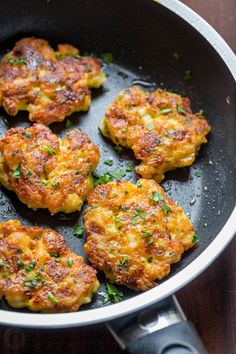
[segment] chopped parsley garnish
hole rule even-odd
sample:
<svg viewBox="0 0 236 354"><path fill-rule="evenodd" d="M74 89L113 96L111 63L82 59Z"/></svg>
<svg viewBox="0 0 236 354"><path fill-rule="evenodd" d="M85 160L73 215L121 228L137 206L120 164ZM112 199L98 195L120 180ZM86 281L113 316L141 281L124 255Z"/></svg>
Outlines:
<svg viewBox="0 0 236 354"><path fill-rule="evenodd" d="M26 131L22 133L23 135L23 136L27 137L27 138L32 136L33 134L30 132Z"/></svg>
<svg viewBox="0 0 236 354"><path fill-rule="evenodd" d="M35 288L37 284L38 280L37 282L37 279L34 279L30 278L31 279L26 280L24 283L25 286Z"/></svg>
<svg viewBox="0 0 236 354"><path fill-rule="evenodd" d="M108 302L117 303L123 300L124 295L123 295L122 291L121 291L113 285L108 283L107 282L106 289L106 296L102 297L104 298L103 303L104 304Z"/></svg>
<svg viewBox="0 0 236 354"><path fill-rule="evenodd" d="M103 60L104 63L108 65L113 61L113 54L109 52L105 52L107 53L103 53L101 56Z"/></svg>
<svg viewBox="0 0 236 354"><path fill-rule="evenodd" d="M103 93L109 92L110 90L110 88L103 88Z"/></svg>
<svg viewBox="0 0 236 354"><path fill-rule="evenodd" d="M181 107L178 103L177 106L176 104L177 112L185 115L186 113L182 106Z"/></svg>
<svg viewBox="0 0 236 354"><path fill-rule="evenodd" d="M128 256L124 256L121 260L118 265L120 267L124 267L122 266L126 265L127 262L129 258Z"/></svg>
<svg viewBox="0 0 236 354"><path fill-rule="evenodd" d="M17 262L17 264L19 267L23 265L22 259L19 259Z"/></svg>
<svg viewBox="0 0 236 354"><path fill-rule="evenodd" d="M146 220L146 216L144 211L142 210L136 209L136 212L138 216L139 216L144 220Z"/></svg>
<svg viewBox="0 0 236 354"><path fill-rule="evenodd" d="M21 164L20 162L14 171L13 171L12 175L15 179L19 179L21 176Z"/></svg>
<svg viewBox="0 0 236 354"><path fill-rule="evenodd" d="M202 176L202 172L201 171L197 171L193 174L195 174L195 176L200 177Z"/></svg>
<svg viewBox="0 0 236 354"><path fill-rule="evenodd" d="M124 79L128 78L128 75L126 73L119 71L118 74L120 76Z"/></svg>
<svg viewBox="0 0 236 354"><path fill-rule="evenodd" d="M30 272L31 270L31 268L27 266L24 266L24 270L27 272Z"/></svg>
<svg viewBox="0 0 236 354"><path fill-rule="evenodd" d="M104 164L111 166L113 165L113 160L106 160L105 159Z"/></svg>
<svg viewBox="0 0 236 354"><path fill-rule="evenodd" d="M49 292L48 295L48 299L49 299L55 304L57 304L59 301L54 295L52 292Z"/></svg>
<svg viewBox="0 0 236 354"><path fill-rule="evenodd" d="M164 204L162 205L162 209L165 215L167 215L171 210L171 209L168 205Z"/></svg>
<svg viewBox="0 0 236 354"><path fill-rule="evenodd" d="M67 57L71 56L75 57L79 54L74 55L73 56L71 52L64 52L66 53L61 54L63 53L56 53L55 55L56 59L61 60Z"/></svg>
<svg viewBox="0 0 236 354"><path fill-rule="evenodd" d="M121 170L116 170L118 171L113 171L109 172L109 175L113 177L114 178L119 181L123 177L126 175L126 172Z"/></svg>
<svg viewBox="0 0 236 354"><path fill-rule="evenodd" d="M96 173L94 171L93 175L94 179L93 180L94 186L95 186L103 184L110 182L114 181L113 180L113 177L107 172L104 173L104 174L100 176Z"/></svg>
<svg viewBox="0 0 236 354"><path fill-rule="evenodd" d="M81 224L76 224L73 228L73 235L79 238L82 238L83 233L84 229L83 225Z"/></svg>
<svg viewBox="0 0 236 354"><path fill-rule="evenodd" d="M118 145L117 144L114 148L117 153L121 153L123 150L122 146Z"/></svg>
<svg viewBox="0 0 236 354"><path fill-rule="evenodd" d="M174 129L170 129L169 131L168 129L168 135L172 135L176 132L175 131Z"/></svg>
<svg viewBox="0 0 236 354"><path fill-rule="evenodd" d="M165 109L161 109L160 112L162 114L167 114L171 112L172 112L172 108L163 108Z"/></svg>
<svg viewBox="0 0 236 354"><path fill-rule="evenodd" d="M186 69L184 72L184 79L187 81L191 80L192 76L192 70L190 69Z"/></svg>
<svg viewBox="0 0 236 354"><path fill-rule="evenodd" d="M120 218L116 216L115 217L114 219L115 223L116 223L120 222Z"/></svg>
<svg viewBox="0 0 236 354"><path fill-rule="evenodd" d="M129 192L128 191L124 191L124 193L126 196Z"/></svg>
<svg viewBox="0 0 236 354"><path fill-rule="evenodd" d="M141 236L141 240L142 239L152 236L152 233L147 230L142 230L140 231L146 235Z"/></svg>
<svg viewBox="0 0 236 354"><path fill-rule="evenodd" d="M50 181L45 179L43 179L42 182L43 185L46 186L50 186Z"/></svg>
<svg viewBox="0 0 236 354"><path fill-rule="evenodd" d="M126 126L125 128L124 126L121 130L121 132L126 132L127 130Z"/></svg>
<svg viewBox="0 0 236 354"><path fill-rule="evenodd" d="M153 198L153 199L155 202L159 202L165 200L165 197L158 193L154 191L152 194Z"/></svg>
<svg viewBox="0 0 236 354"><path fill-rule="evenodd" d="M26 58L22 58L22 57L15 58L11 56L8 56L8 62L11 64L22 65L27 63L27 62Z"/></svg>
<svg viewBox="0 0 236 354"><path fill-rule="evenodd" d="M199 242L199 240L198 235L195 231L193 237L192 242L195 243Z"/></svg>
<svg viewBox="0 0 236 354"><path fill-rule="evenodd" d="M36 261L32 261L31 263L30 261L29 267L33 269L34 268L35 268L37 262Z"/></svg>
<svg viewBox="0 0 236 354"><path fill-rule="evenodd" d="M8 278L9 274L9 272L4 272L3 274L3 278Z"/></svg>
<svg viewBox="0 0 236 354"><path fill-rule="evenodd" d="M47 146L45 146L41 149L44 149L42 150L50 154L51 155L56 155L56 153L55 149L51 148L53 147Z"/></svg>
<svg viewBox="0 0 236 354"><path fill-rule="evenodd" d="M72 126L73 124L71 120L69 119L67 119L66 122L66 128L68 128Z"/></svg>
<svg viewBox="0 0 236 354"><path fill-rule="evenodd" d="M199 114L204 115L205 114L204 110L200 109L202 110L199 110Z"/></svg>
<svg viewBox="0 0 236 354"><path fill-rule="evenodd" d="M147 244L147 246L149 246L154 243L154 238L150 238Z"/></svg>
<svg viewBox="0 0 236 354"><path fill-rule="evenodd" d="M126 165L126 172L131 172L132 171L132 167L131 162L128 162Z"/></svg>
<svg viewBox="0 0 236 354"><path fill-rule="evenodd" d="M71 220L71 217L68 216L62 213L60 213L58 217L60 221L61 220Z"/></svg>
<svg viewBox="0 0 236 354"><path fill-rule="evenodd" d="M72 267L73 263L73 259L69 257L66 262L69 267Z"/></svg>
<svg viewBox="0 0 236 354"><path fill-rule="evenodd" d="M137 188L141 188L140 189L144 186L140 183L138 183L137 186Z"/></svg>
<svg viewBox="0 0 236 354"><path fill-rule="evenodd" d="M56 262L59 263L61 260L61 258L59 254L55 254L51 256L54 257Z"/></svg>
<svg viewBox="0 0 236 354"><path fill-rule="evenodd" d="M0 268L4 267L4 262L1 258L0 261Z"/></svg>
<svg viewBox="0 0 236 354"><path fill-rule="evenodd" d="M136 216L132 216L131 219L131 223L134 225L136 225L138 221L137 222L137 217Z"/></svg>

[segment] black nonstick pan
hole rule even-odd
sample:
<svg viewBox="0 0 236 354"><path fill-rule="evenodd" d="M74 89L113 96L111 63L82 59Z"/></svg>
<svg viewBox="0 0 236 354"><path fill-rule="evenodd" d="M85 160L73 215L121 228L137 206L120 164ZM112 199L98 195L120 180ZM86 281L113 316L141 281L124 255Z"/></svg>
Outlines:
<svg viewBox="0 0 236 354"><path fill-rule="evenodd" d="M0 324L12 326L51 328L81 326L110 321L110 329L122 347L131 353L173 353L197 353L206 353L192 326L186 320L176 300L170 296L193 279L213 261L232 239L236 229L236 159L236 60L234 54L220 36L201 18L177 0L112 0L71 0L67 2L62 0L39 0L29 1L9 0L0 2L0 50L2 55L12 48L16 40L31 35L49 40L52 45L59 43L71 43L80 49L100 56L105 52L113 53L113 62L103 68L109 78L104 87L93 92L93 100L89 113L75 113L71 118L74 127L80 127L86 131L95 144L100 146L102 158L97 170L98 174L117 169L124 170L129 160L134 167L135 161L132 154L124 149L120 155L115 151L113 144L101 136L98 126L108 106L120 90L134 84L139 84L147 90L154 90L157 86L191 97L193 112L203 109L212 128L208 144L202 146L196 161L192 167L176 170L167 174L162 184L169 195L184 207L185 212L189 213L200 239L198 246L185 254L181 262L172 267L171 275L155 288L141 294L120 287L124 295L124 300L117 304L102 304L101 295L105 290L106 282L103 276L99 274L101 288L91 304L82 307L79 312L66 314L37 314L22 310L18 311L9 307L3 300L1 304L0 317ZM64 235L68 244L75 252L84 256L83 246L85 238L79 239L73 236L72 227L82 219L82 212L72 214L69 220L61 220L58 215L52 216L46 211L32 211L22 204L13 193L1 187L0 210L0 220L18 219L26 225L37 225L54 229ZM1 136L11 127L26 126L30 124L24 112L15 117L10 117L1 109L0 131ZM63 136L68 129L65 123L51 125L53 132ZM138 176L128 171L124 179L137 180ZM114 166L110 167L102 163L111 157L115 160ZM186 71L191 73L186 81Z"/></svg>

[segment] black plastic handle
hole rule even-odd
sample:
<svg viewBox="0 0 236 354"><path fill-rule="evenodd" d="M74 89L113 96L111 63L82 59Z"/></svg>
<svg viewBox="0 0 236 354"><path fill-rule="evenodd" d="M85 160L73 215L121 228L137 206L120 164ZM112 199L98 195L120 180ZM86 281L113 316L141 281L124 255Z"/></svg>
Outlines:
<svg viewBox="0 0 236 354"><path fill-rule="evenodd" d="M146 309L132 314L122 318L111 321L107 325L116 340L125 353L136 354L207 354L207 351L204 346L194 327L191 322L187 321L185 316L176 298L174 297L169 297Z"/></svg>
<svg viewBox="0 0 236 354"><path fill-rule="evenodd" d="M125 350L125 353L134 354L207 354L207 352L203 345L203 344L191 322L187 321L182 321L175 324L141 338L136 341L129 344Z"/></svg>

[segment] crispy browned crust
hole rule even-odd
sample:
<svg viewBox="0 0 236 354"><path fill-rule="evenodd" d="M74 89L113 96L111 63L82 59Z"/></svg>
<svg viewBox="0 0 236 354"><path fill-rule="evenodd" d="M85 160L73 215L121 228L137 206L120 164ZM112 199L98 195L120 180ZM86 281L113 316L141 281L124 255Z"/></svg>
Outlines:
<svg viewBox="0 0 236 354"><path fill-rule="evenodd" d="M193 226L181 207L176 205L166 194L160 185L153 180L140 179L135 185L128 181L108 183L97 187L88 196L89 209L85 212L84 220L87 239L84 249L93 267L104 271L109 280L136 290L146 290L156 285L156 281L166 277L170 271L170 264L178 262L184 251L194 246L194 230ZM153 200L154 192L158 193L162 200L158 201Z"/></svg>
<svg viewBox="0 0 236 354"><path fill-rule="evenodd" d="M2 154L0 161L0 182L7 188L14 191L22 202L27 204L31 208L35 209L42 208L48 208L52 215L61 211L68 213L82 209L82 205L93 185L91 173L96 167L99 161L100 154L98 147L94 145L88 137L86 133L79 129L72 130L68 132L63 140L59 139L49 128L40 124L35 124L29 128L14 128L9 130L0 142L0 150ZM17 179L14 173L20 165L20 175Z"/></svg>
<svg viewBox="0 0 236 354"><path fill-rule="evenodd" d="M165 172L179 167L190 166L194 161L197 153L202 143L207 143L206 135L210 132L210 127L205 118L199 113L193 114L190 107L190 100L185 97L159 89L151 93L142 91L139 87L132 87L127 90L121 92L109 108L101 124L101 129L103 134L111 139L115 143L132 149L137 159L141 160L141 164L136 167L136 172L144 178L155 178L159 183L164 177Z"/></svg>
<svg viewBox="0 0 236 354"><path fill-rule="evenodd" d="M0 223L0 298L4 296L10 305L17 308L28 307L31 311L50 312L68 312L78 310L82 304L90 302L92 295L97 289L99 285L96 276L96 271L92 268L84 263L83 258L72 252L65 242L62 235L50 229L42 229L38 227L23 226L19 221L14 220Z"/></svg>
<svg viewBox="0 0 236 354"><path fill-rule="evenodd" d="M17 42L13 50L5 55L2 60L0 66L0 103L9 114L15 116L19 110L25 110L29 111L29 119L36 122L48 125L56 121L62 121L67 116L75 112L88 110L91 99L91 93L89 88L99 88L106 80L105 76L101 69L101 60L91 57L79 57L79 53L78 49L68 44L58 45L57 51L54 51L45 40L33 38L24 38Z"/></svg>

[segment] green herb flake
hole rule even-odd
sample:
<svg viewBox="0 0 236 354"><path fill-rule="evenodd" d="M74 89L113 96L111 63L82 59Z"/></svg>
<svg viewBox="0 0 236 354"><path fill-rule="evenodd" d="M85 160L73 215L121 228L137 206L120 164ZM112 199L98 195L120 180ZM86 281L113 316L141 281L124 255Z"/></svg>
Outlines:
<svg viewBox="0 0 236 354"><path fill-rule="evenodd" d="M177 111L177 112L182 114L185 115L186 113L182 106L178 104L176 105Z"/></svg>
<svg viewBox="0 0 236 354"><path fill-rule="evenodd" d="M192 242L195 243L199 242L199 238L197 233L195 231L193 237Z"/></svg>
<svg viewBox="0 0 236 354"><path fill-rule="evenodd" d="M35 288L37 285L37 279L34 279L31 278L27 279L24 283L25 286Z"/></svg>
<svg viewBox="0 0 236 354"><path fill-rule="evenodd" d="M164 204L162 205L162 209L165 215L167 215L171 210L171 209L168 205Z"/></svg>
<svg viewBox="0 0 236 354"><path fill-rule="evenodd" d="M107 284L106 291L107 299L106 303L107 302L109 301L113 303L117 303L123 300L124 295L123 294L120 290L113 285L108 283Z"/></svg>
<svg viewBox="0 0 236 354"><path fill-rule="evenodd" d="M98 175L98 174L94 172L93 175L93 182L94 186L95 186L108 183L113 181L113 177L107 172L106 172L102 175Z"/></svg>
<svg viewBox="0 0 236 354"><path fill-rule="evenodd" d="M28 138L32 136L33 134L30 132L26 131L22 133L22 135Z"/></svg>
<svg viewBox="0 0 236 354"><path fill-rule="evenodd" d="M56 155L56 153L55 149L51 148L53 147L48 146L44 146L43 148L42 146L43 151L44 151L51 155Z"/></svg>
<svg viewBox="0 0 236 354"><path fill-rule="evenodd" d="M186 69L184 72L184 79L187 81L191 80L192 76L192 70L190 69Z"/></svg>
<svg viewBox="0 0 236 354"><path fill-rule="evenodd" d="M110 88L103 88L103 93L106 93L110 91Z"/></svg>
<svg viewBox="0 0 236 354"><path fill-rule="evenodd" d="M17 264L19 267L23 265L22 259L19 259L17 262Z"/></svg>
<svg viewBox="0 0 236 354"><path fill-rule="evenodd" d="M112 248L109 248L108 252L111 254L115 251L114 248L110 247Z"/></svg>
<svg viewBox="0 0 236 354"><path fill-rule="evenodd" d="M67 119L66 122L66 128L68 128L72 126L73 124L71 120L69 119Z"/></svg>
<svg viewBox="0 0 236 354"><path fill-rule="evenodd" d="M72 267L74 261L73 260L71 257L69 257L66 262L69 267Z"/></svg>
<svg viewBox="0 0 236 354"><path fill-rule="evenodd" d="M50 181L48 180L43 179L42 182L43 185L46 186L50 186Z"/></svg>
<svg viewBox="0 0 236 354"><path fill-rule="evenodd" d="M104 63L108 65L113 61L113 54L109 52L105 52L107 53L103 53L101 56L103 60Z"/></svg>
<svg viewBox="0 0 236 354"><path fill-rule="evenodd" d="M202 172L201 171L197 171L193 174L199 178L202 176Z"/></svg>
<svg viewBox="0 0 236 354"><path fill-rule="evenodd" d="M141 188L140 189L144 186L140 183L138 183L137 186L137 188Z"/></svg>
<svg viewBox="0 0 236 354"><path fill-rule="evenodd" d="M116 170L118 171L114 171L108 172L109 175L115 179L119 181L120 181L122 177L126 176L126 172L121 170Z"/></svg>
<svg viewBox="0 0 236 354"><path fill-rule="evenodd" d="M131 162L128 162L126 165L126 172L131 172L132 171L132 167Z"/></svg>
<svg viewBox="0 0 236 354"><path fill-rule="evenodd" d="M122 146L118 145L117 144L114 148L115 151L120 154L123 150Z"/></svg>
<svg viewBox="0 0 236 354"><path fill-rule="evenodd" d="M34 269L37 263L36 261L32 261L31 263L30 261L29 267L33 269L33 267Z"/></svg>
<svg viewBox="0 0 236 354"><path fill-rule="evenodd" d="M118 265L120 267L124 267L122 266L126 265L127 262L129 258L128 256L124 256L121 260Z"/></svg>
<svg viewBox="0 0 236 354"><path fill-rule="evenodd" d="M141 236L141 239L144 239L148 237L152 236L152 233L147 230L142 230L140 231L146 235Z"/></svg>
<svg viewBox="0 0 236 354"><path fill-rule="evenodd" d="M137 217L133 216L131 218L131 223L134 225L136 225L138 221L137 222Z"/></svg>
<svg viewBox="0 0 236 354"><path fill-rule="evenodd" d="M8 278L9 276L9 272L4 272L3 274L3 278Z"/></svg>
<svg viewBox="0 0 236 354"><path fill-rule="evenodd" d="M109 166L112 166L113 164L113 160L105 160L104 163L105 164Z"/></svg>
<svg viewBox="0 0 236 354"><path fill-rule="evenodd" d="M73 228L73 235L79 238L82 238L83 233L84 229L83 225L81 224L76 224Z"/></svg>
<svg viewBox="0 0 236 354"><path fill-rule="evenodd" d="M128 191L124 191L124 193L126 196L129 192Z"/></svg>
<svg viewBox="0 0 236 354"><path fill-rule="evenodd" d="M24 266L24 270L29 273L31 270L31 268L27 266Z"/></svg>
<svg viewBox="0 0 236 354"><path fill-rule="evenodd" d="M206 114L205 113L204 110L200 109L202 110L199 110L199 114L202 115Z"/></svg>
<svg viewBox="0 0 236 354"><path fill-rule="evenodd" d="M163 108L165 109L161 109L160 112L161 114L165 114L164 115L169 113L172 112L172 108Z"/></svg>
<svg viewBox="0 0 236 354"><path fill-rule="evenodd" d="M152 197L155 202L159 202L165 200L165 197L155 191L152 193Z"/></svg>
<svg viewBox="0 0 236 354"><path fill-rule="evenodd" d="M169 131L168 129L168 135L172 135L176 132L175 131L174 129L170 129Z"/></svg>
<svg viewBox="0 0 236 354"><path fill-rule="evenodd" d="M115 223L116 223L120 222L120 218L116 216L115 217L114 219Z"/></svg>
<svg viewBox="0 0 236 354"><path fill-rule="evenodd" d="M146 220L146 216L144 211L139 209L136 209L136 212L138 216L139 216L144 220Z"/></svg>
<svg viewBox="0 0 236 354"><path fill-rule="evenodd" d="M147 261L148 263L152 263L153 259L153 257L151 256L149 257L148 257Z"/></svg>
<svg viewBox="0 0 236 354"><path fill-rule="evenodd" d="M125 128L124 126L121 130L121 132L126 132L127 130L126 126Z"/></svg>
<svg viewBox="0 0 236 354"><path fill-rule="evenodd" d="M0 268L4 267L4 263L3 259L0 259Z"/></svg>
<svg viewBox="0 0 236 354"><path fill-rule="evenodd" d="M147 244L146 244L148 247L154 243L154 238L150 238Z"/></svg>
<svg viewBox="0 0 236 354"><path fill-rule="evenodd" d="M49 292L48 295L48 299L52 301L50 302L53 302L55 304L59 303L59 301L54 295L52 292Z"/></svg>
<svg viewBox="0 0 236 354"><path fill-rule="evenodd" d="M8 62L11 64L19 65L19 66L27 63L27 62L26 58L24 58L20 57L16 58L12 56L8 56Z"/></svg>
<svg viewBox="0 0 236 354"><path fill-rule="evenodd" d="M21 176L21 164L20 162L14 171L13 171L12 175L15 179L19 179Z"/></svg>

